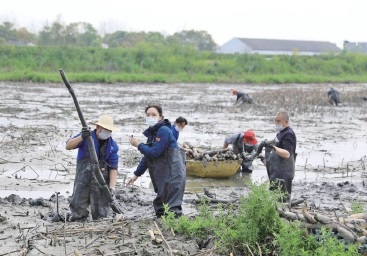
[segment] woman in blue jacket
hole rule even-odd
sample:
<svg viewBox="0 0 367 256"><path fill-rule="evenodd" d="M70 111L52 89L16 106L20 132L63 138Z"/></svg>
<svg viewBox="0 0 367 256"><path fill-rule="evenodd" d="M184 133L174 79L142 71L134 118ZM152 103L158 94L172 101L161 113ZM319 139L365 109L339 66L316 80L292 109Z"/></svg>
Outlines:
<svg viewBox="0 0 367 256"><path fill-rule="evenodd" d="M131 145L135 146L144 155L134 173L133 177L128 180L127 185L133 184L148 168L154 189L157 194L153 202L154 209L157 217L160 218L164 213L164 204L168 205L170 211L174 212L176 217L182 216L182 204L186 181L186 171L183 157L176 140L171 130L171 124L168 120L163 118L163 112L161 106L149 106L145 108L146 118L146 124L150 126L143 133L147 138L147 144L141 143L134 137L129 138Z"/></svg>

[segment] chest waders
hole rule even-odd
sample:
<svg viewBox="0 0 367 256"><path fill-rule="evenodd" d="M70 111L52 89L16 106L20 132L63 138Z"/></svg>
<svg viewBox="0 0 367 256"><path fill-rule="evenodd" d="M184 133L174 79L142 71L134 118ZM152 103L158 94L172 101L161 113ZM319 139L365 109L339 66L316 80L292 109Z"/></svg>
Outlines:
<svg viewBox="0 0 367 256"><path fill-rule="evenodd" d="M122 214L123 212L117 201L115 199L111 194L108 185L107 185L99 167L99 163L95 149L93 138L89 135L87 139L88 143L88 149L90 156L91 162L91 171L94 176L98 182L101 190L102 195L109 203L113 211L117 213ZM85 120L82 112L73 89L70 84L64 73L63 69L59 69L60 74L64 83L73 99L79 118L81 123L84 128L89 128Z"/></svg>
<svg viewBox="0 0 367 256"><path fill-rule="evenodd" d="M254 146L248 146L244 145L243 141L241 141L241 134L238 134L237 138L234 144L234 153L236 154L240 154L242 158L242 153L244 152L249 153L253 152L254 148ZM252 164L253 160L245 159L243 159L241 163L241 168L242 172L252 172Z"/></svg>

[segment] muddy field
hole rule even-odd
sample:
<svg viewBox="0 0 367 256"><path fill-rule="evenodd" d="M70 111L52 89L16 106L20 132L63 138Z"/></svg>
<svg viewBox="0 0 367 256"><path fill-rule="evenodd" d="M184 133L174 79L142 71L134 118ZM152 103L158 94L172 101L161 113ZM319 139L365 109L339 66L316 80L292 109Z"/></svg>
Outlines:
<svg viewBox="0 0 367 256"><path fill-rule="evenodd" d="M179 116L187 117L189 124L180 135L179 143L187 141L194 145L220 149L226 136L253 128L259 140L275 138L273 119L278 110L283 109L290 113L292 126L298 138L296 173L293 198L304 198L318 210L332 211L337 215L348 214L354 202L367 202L366 167L367 143L367 102L362 99L367 95L367 86L363 84L317 85L243 85L195 84L119 84L115 85L95 84L72 84L85 117L88 121L95 121L99 115L105 114L113 116L121 131L112 134L120 147L119 181L116 198L123 204L125 220L118 223L118 217L111 214L110 218L100 221L85 223L72 223L52 222L52 217L57 212L56 193L59 193L59 215L66 216L68 209L68 198L71 194L75 171L76 151L65 151L65 141L80 130L81 126L71 96L63 84L1 83L0 120L0 206L0 255L167 255L169 246L178 255L209 255L215 253L211 243L186 239L163 230L161 224L155 221L151 203L154 197L149 178L147 173L136 182L134 187L125 187L124 182L133 172L141 155L128 142L128 134L143 140L142 132L145 128L144 119L144 107L153 103L162 105L165 117L172 121ZM240 173L228 179L219 180L188 177L185 197L184 214L191 216L196 215L196 201L206 187L219 199L233 200L249 192L245 181L267 182L265 168L258 159L254 161L254 173L244 175ZM258 104L234 107L235 96L230 95L232 89L249 93ZM342 104L336 108L328 104L326 95L330 86L340 91ZM163 241L160 245L151 241L148 230L163 231Z"/></svg>

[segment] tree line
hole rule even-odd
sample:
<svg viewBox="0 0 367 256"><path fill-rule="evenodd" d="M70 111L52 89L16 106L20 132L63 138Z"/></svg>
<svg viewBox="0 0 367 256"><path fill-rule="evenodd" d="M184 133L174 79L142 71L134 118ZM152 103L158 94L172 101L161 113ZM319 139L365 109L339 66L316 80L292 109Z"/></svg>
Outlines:
<svg viewBox="0 0 367 256"><path fill-rule="evenodd" d="M198 51L216 51L217 45L212 38L212 36L205 31L185 30L177 32L172 35L166 36L158 32L136 32L118 31L111 33L107 33L102 37L91 24L86 22L77 22L64 25L60 21L55 21L50 25L46 24L38 33L31 33L26 27L15 28L15 24L5 20L0 27L0 45L18 45L53 46L100 47L104 46L110 48L117 48L121 47L128 48L135 47L141 43L145 43L157 46L175 46L173 45L189 46Z"/></svg>

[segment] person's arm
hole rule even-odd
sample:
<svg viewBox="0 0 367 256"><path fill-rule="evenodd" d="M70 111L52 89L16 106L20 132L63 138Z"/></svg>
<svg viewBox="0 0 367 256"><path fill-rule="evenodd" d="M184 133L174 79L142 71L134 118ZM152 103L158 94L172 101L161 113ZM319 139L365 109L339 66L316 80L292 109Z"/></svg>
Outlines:
<svg viewBox="0 0 367 256"><path fill-rule="evenodd" d="M288 158L290 157L290 153L285 149L280 148L275 146L273 146L274 150L274 152L278 155L283 158Z"/></svg>
<svg viewBox="0 0 367 256"><path fill-rule="evenodd" d="M146 171L148 167L147 162L145 157L143 157L139 163L136 170L134 171L134 175L127 181L127 185L132 185L138 178L140 176Z"/></svg>
<svg viewBox="0 0 367 256"><path fill-rule="evenodd" d="M176 140L177 141L179 137L179 133L175 128L175 124L171 126L171 130Z"/></svg>
<svg viewBox="0 0 367 256"><path fill-rule="evenodd" d="M170 137L170 133L171 133L168 127L160 127L158 131L156 136L156 140L153 142L152 146L149 146L145 144L141 143L138 146L138 150L146 157L152 158L156 158L160 156L164 153L164 151L168 146Z"/></svg>
<svg viewBox="0 0 367 256"><path fill-rule="evenodd" d="M67 150L71 150L77 148L79 144L83 141L83 139L81 135L81 134L77 136L68 140L65 146L65 147Z"/></svg>
<svg viewBox="0 0 367 256"><path fill-rule="evenodd" d="M289 158L291 154L291 152L294 152L294 147L295 147L294 143L295 139L293 135L289 134L288 134L284 136L282 140L282 148L275 146L274 147L274 152L278 154L281 157L285 158Z"/></svg>
<svg viewBox="0 0 367 256"><path fill-rule="evenodd" d="M109 172L109 188L113 188L111 189L115 190L116 183L117 179L117 170L115 169L110 169Z"/></svg>

